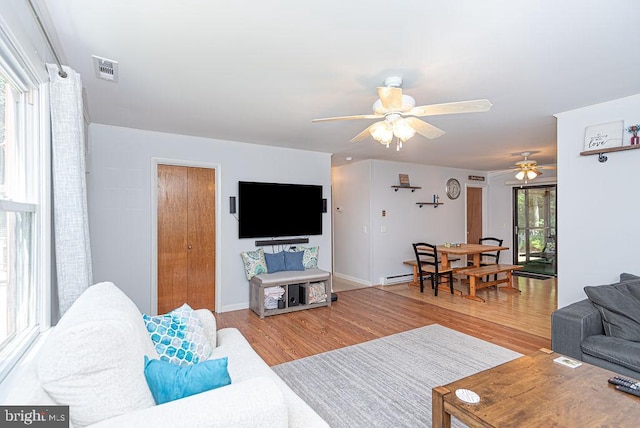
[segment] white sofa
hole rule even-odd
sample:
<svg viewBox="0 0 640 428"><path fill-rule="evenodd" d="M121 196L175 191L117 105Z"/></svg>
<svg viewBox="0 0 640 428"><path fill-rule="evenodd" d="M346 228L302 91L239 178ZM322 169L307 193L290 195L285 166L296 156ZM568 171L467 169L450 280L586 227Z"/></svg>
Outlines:
<svg viewBox="0 0 640 428"><path fill-rule="evenodd" d="M72 426L115 427L328 427L327 423L285 384L258 355L237 329L227 328L216 331L216 319L209 310L197 310L198 315L214 350L210 358L228 357L228 369L232 383L226 386L156 406L144 376L144 356L158 358L140 312L133 302L113 284L108 282L94 285L84 292L62 318L33 356L23 363L19 386L3 398L4 404L38 405L59 404L69 405Z"/></svg>

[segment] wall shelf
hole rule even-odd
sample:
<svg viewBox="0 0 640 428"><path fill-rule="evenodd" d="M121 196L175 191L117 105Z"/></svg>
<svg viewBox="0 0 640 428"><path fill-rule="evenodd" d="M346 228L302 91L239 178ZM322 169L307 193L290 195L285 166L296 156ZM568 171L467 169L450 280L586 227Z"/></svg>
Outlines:
<svg viewBox="0 0 640 428"><path fill-rule="evenodd" d="M432 202L417 202L416 205L420 205L419 206L421 209L423 205L430 205L436 208L440 205L442 205L445 203L439 203L441 202L436 203Z"/></svg>
<svg viewBox="0 0 640 428"><path fill-rule="evenodd" d="M600 162L606 162L608 157L603 154L613 152L631 150L636 149L640 149L640 145L629 145L627 146L621 146L608 148L604 148L600 150L594 150L584 151L580 153L581 156L598 155Z"/></svg>
<svg viewBox="0 0 640 428"><path fill-rule="evenodd" d="M416 189L421 189L421 187L415 186L404 186L394 185L390 187L393 188L396 193L399 189L409 189L412 191L410 192L415 192Z"/></svg>

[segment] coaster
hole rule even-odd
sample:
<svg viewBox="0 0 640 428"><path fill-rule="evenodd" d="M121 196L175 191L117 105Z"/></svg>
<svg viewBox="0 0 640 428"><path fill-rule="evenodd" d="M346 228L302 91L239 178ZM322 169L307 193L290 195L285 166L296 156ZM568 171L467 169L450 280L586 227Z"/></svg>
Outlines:
<svg viewBox="0 0 640 428"><path fill-rule="evenodd" d="M552 360L555 362L571 368L576 368L583 364L581 362L574 359L562 356Z"/></svg>
<svg viewBox="0 0 640 428"><path fill-rule="evenodd" d="M472 391L467 389L457 389L455 392L457 397L461 400L467 403L474 404L480 403L480 399L479 395Z"/></svg>

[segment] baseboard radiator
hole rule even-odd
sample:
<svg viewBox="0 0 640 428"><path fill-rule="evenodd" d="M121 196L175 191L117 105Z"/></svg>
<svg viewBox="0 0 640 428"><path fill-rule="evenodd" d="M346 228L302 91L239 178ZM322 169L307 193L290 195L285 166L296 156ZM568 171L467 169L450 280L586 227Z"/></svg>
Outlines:
<svg viewBox="0 0 640 428"><path fill-rule="evenodd" d="M412 281L413 279L413 274L409 273L405 273L407 274L401 274L382 277L380 279L380 284L383 285L390 285L395 284Z"/></svg>

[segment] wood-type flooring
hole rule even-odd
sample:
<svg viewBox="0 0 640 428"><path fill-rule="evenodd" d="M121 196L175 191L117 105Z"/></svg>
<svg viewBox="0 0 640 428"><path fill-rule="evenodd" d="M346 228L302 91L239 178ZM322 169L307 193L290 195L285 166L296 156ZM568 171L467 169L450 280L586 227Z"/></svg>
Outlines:
<svg viewBox="0 0 640 428"><path fill-rule="evenodd" d="M271 366L427 325L436 323L441 325L524 354L530 354L541 348L550 348L550 315L557 306L556 279L544 280L519 277L514 279L514 285L523 291L519 294L511 294L491 289L478 291L478 295L486 299L486 303L472 301L440 291L438 297L434 297L430 287L425 287L424 293L420 293L418 288L405 284L361 288L337 293L339 299L329 307L316 308L272 316L261 319L249 309L216 314L218 328L231 327L238 328L261 357ZM457 281L456 288L466 287Z"/></svg>

